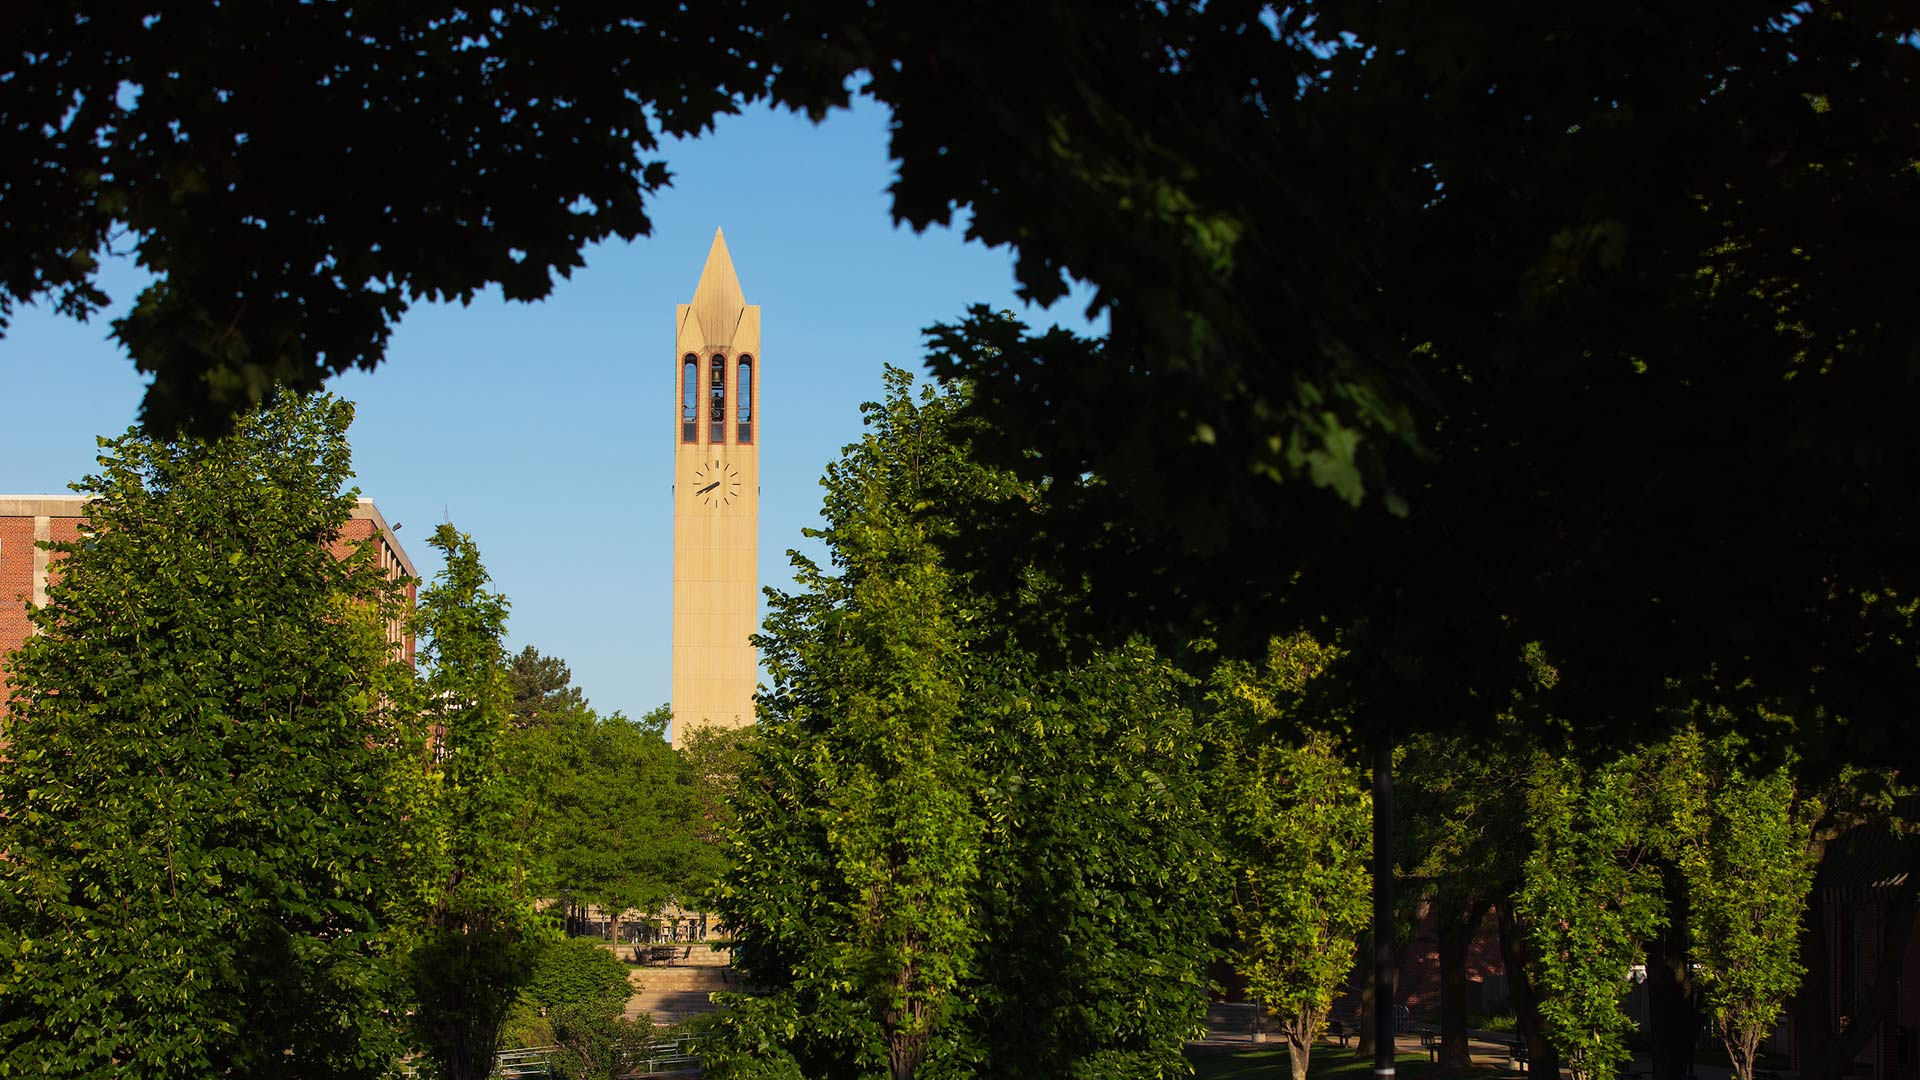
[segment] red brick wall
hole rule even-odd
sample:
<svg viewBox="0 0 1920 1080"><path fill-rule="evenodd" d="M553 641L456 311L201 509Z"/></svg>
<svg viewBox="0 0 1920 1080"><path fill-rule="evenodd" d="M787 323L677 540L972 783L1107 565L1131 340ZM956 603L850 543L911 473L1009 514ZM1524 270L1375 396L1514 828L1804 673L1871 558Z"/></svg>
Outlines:
<svg viewBox="0 0 1920 1080"><path fill-rule="evenodd" d="M1416 1021L1438 1022L1440 1009L1440 970L1436 919L1429 913L1423 919L1405 954L1399 978L1399 1004L1406 1006ZM1490 910L1482 919L1468 949L1467 976L1469 983L1484 982L1490 977L1503 976L1505 972L1504 961L1499 948L1497 921ZM1473 1000L1470 989L1469 1008L1479 1008L1483 1003Z"/></svg>
<svg viewBox="0 0 1920 1080"><path fill-rule="evenodd" d="M371 518L352 518L344 524L339 537L328 548L336 558L345 558L359 546L368 543L375 545L380 566L393 578L407 573L400 557L387 542ZM390 640L399 641L402 646L402 657L409 665L415 660L415 642L411 635L405 633L404 623L395 623L390 629ZM414 608L417 597L417 582L409 581L405 589L405 607L409 612Z"/></svg>
<svg viewBox="0 0 1920 1080"><path fill-rule="evenodd" d="M1412 941L1405 945L1397 984L1395 1004L1407 1007L1413 1022L1438 1024L1440 1009L1440 968L1438 950L1437 921L1431 911L1424 914ZM1502 1003L1476 999L1473 983L1485 984L1492 978L1505 978L1505 965L1499 946L1498 923L1491 909L1480 921L1467 953L1468 1009L1473 1010ZM1336 998L1335 1011L1359 1009L1361 988L1372 984L1374 959L1369 951L1357 955L1348 979L1348 992Z"/></svg>
<svg viewBox="0 0 1920 1080"><path fill-rule="evenodd" d="M9 666L8 655L25 640L28 630L26 607L32 596L32 567L34 559L34 534L32 517L0 517L0 689L4 689Z"/></svg>
<svg viewBox="0 0 1920 1080"><path fill-rule="evenodd" d="M33 599L33 569L36 553L34 516L0 516L0 705L9 697L10 654L24 642L30 631L26 609ZM76 517L49 517L49 538L54 541L69 541L80 537L84 519ZM49 582L55 579L58 556L54 554L48 575Z"/></svg>

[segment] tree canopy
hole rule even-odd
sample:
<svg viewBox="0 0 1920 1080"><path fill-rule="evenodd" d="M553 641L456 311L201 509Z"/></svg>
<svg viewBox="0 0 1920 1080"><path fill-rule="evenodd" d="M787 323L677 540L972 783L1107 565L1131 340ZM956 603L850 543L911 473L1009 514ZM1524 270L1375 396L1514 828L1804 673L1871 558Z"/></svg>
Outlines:
<svg viewBox="0 0 1920 1080"><path fill-rule="evenodd" d="M972 502L1009 482L966 456L956 428L959 392L914 389L910 375L890 369L886 401L865 407L869 431L828 470L822 536L832 560L825 567L795 554L799 592L775 596L763 643L772 680L759 723L746 737L729 832L733 864L718 891L715 908L733 933L746 983L762 992L734 997L706 1066L712 1076L833 1075L1156 1078L1186 1073L1179 1045L1198 1022L1219 892L1200 799L1197 734L1176 669L1140 642L1062 666L1027 638L1052 632L1022 620L1028 597L1058 587L1039 580L1016 596L988 596L948 569L935 541Z"/></svg>
<svg viewBox="0 0 1920 1080"><path fill-rule="evenodd" d="M1213 761L1208 783L1232 880L1229 958L1247 981L1247 994L1276 1016L1288 1046L1293 1080L1305 1080L1320 1026L1354 966L1358 936L1370 921L1372 801L1362 771L1326 732L1315 732L1296 744L1274 734L1283 713L1300 697L1303 686L1324 668L1329 650L1305 635L1273 640L1263 666L1227 661L1215 673L1211 689Z"/></svg>
<svg viewBox="0 0 1920 1080"><path fill-rule="evenodd" d="M326 373L375 364L407 303L500 285L509 298L541 297L594 240L646 232L645 198L668 180L656 144L756 99L820 114L863 92L893 108L894 216L917 227L968 210L971 237L1013 247L1028 296L1058 299L1069 275L1089 282L1113 329L1098 343L977 325L940 337L940 369L970 377L1007 462L1054 483L1042 521L1018 514L1001 539L1098 581L1107 626L1213 624L1256 651L1293 606L1371 639L1347 642L1351 678L1376 700L1357 723L1439 726L1469 722L1516 680L1521 649L1539 642L1563 673L1547 716L1616 736L1672 726L1655 701L1728 700L1735 723L1766 731L1762 709L1797 718L1791 736L1858 760L1910 753L1903 708L1920 690L1911 655L1916 367L1920 66L1912 14L1897 4L1784 0L1389 6L1357 0L950 6L752 1L615 11L559 4L354 8L265 0L240 12L166 3L152 10L27 5L0 26L21 47L0 58L0 308L45 298L76 314L97 308L96 254L126 244L159 279L115 325L138 366L155 374L145 416L156 426L212 429L277 385L311 389Z"/></svg>
<svg viewBox="0 0 1920 1080"><path fill-rule="evenodd" d="M32 618L38 632L15 654L0 801L0 1075L46 1077L383 1076L398 1055L391 922L401 908L403 805L393 796L412 719L401 709L411 677L385 632L403 600L369 548L342 560L327 550L352 511L347 403L326 396L249 415L219 443L161 443L134 432L102 442L101 473L83 480L90 536L55 546L59 572Z"/></svg>
<svg viewBox="0 0 1920 1080"><path fill-rule="evenodd" d="M443 572L421 596L415 624L426 639L420 655L426 669L419 690L429 745L406 835L413 855L413 891L404 921L411 935L404 966L414 991L413 1026L430 1059L447 1080L483 1080L493 1070L495 1046L502 1025L537 956L543 929L529 892L525 834L516 829L520 797L505 766L512 700L502 643L509 605L505 597L486 588L490 580L472 537L443 522L428 542L445 557Z"/></svg>

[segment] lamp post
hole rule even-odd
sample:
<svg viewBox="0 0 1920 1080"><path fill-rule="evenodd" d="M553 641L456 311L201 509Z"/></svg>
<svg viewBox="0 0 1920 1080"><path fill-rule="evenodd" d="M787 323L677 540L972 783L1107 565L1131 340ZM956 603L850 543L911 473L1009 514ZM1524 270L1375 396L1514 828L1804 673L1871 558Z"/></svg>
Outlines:
<svg viewBox="0 0 1920 1080"><path fill-rule="evenodd" d="M1373 883L1374 990L1373 996L1375 1056L1373 1073L1375 1080L1394 1080L1396 1056L1394 1012L1391 992L1393 981L1393 898L1391 736L1384 730L1376 736L1373 759Z"/></svg>

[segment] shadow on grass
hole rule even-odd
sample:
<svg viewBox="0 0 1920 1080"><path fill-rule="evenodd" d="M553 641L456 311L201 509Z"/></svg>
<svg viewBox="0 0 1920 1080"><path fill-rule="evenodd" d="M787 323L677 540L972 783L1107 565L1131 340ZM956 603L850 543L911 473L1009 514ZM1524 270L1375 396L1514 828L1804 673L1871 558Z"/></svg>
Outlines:
<svg viewBox="0 0 1920 1080"><path fill-rule="evenodd" d="M1196 1080L1291 1080L1289 1057L1284 1044L1275 1044L1258 1049L1222 1052L1190 1049L1188 1059L1194 1067ZM1350 1050L1330 1046L1315 1048L1310 1060L1308 1080L1372 1080L1372 1058L1356 1058ZM1416 1080L1437 1071L1425 1054L1402 1054L1397 1057L1396 1080Z"/></svg>

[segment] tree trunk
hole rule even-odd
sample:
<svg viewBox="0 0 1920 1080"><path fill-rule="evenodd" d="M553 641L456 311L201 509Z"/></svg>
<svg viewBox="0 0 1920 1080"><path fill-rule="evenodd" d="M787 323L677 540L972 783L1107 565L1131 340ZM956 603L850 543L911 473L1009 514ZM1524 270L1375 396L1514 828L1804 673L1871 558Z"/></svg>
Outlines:
<svg viewBox="0 0 1920 1080"><path fill-rule="evenodd" d="M930 1047L930 1037L925 1033L909 1033L896 1029L888 1032L889 1068L892 1080L912 1080L918 1068L924 1061Z"/></svg>
<svg viewBox="0 0 1920 1080"><path fill-rule="evenodd" d="M1752 1080L1758 1046L1764 1033L1756 1028L1748 1027L1737 1030L1724 1030L1722 1038L1734 1070L1734 1080Z"/></svg>
<svg viewBox="0 0 1920 1080"><path fill-rule="evenodd" d="M1395 947L1393 822L1392 781L1392 740L1384 731L1375 739L1373 767L1372 889L1373 899L1375 1014L1372 1025L1374 1040L1374 1080L1389 1080L1395 1075L1396 1050L1394 1006L1399 960Z"/></svg>
<svg viewBox="0 0 1920 1080"><path fill-rule="evenodd" d="M1472 1067L1470 1047L1467 1032L1467 958L1474 938L1486 910L1485 902L1473 898L1462 907L1442 906L1438 913L1438 953L1440 965L1440 1006L1441 1040L1438 1056L1438 1067L1442 1070L1466 1070Z"/></svg>
<svg viewBox="0 0 1920 1080"><path fill-rule="evenodd" d="M1363 981L1360 997L1360 1007L1355 1036L1354 1051L1356 1058L1369 1059L1373 1056L1374 1044L1374 1000L1375 988L1371 977Z"/></svg>
<svg viewBox="0 0 1920 1080"><path fill-rule="evenodd" d="M925 1023L927 1004L924 1000L910 993L915 970L910 964L895 972L894 981L897 988L907 995L903 1004L885 1011L881 1018L888 1047L889 1069L892 1080L911 1080L930 1050L930 1036ZM913 942L910 934L907 951L911 954Z"/></svg>
<svg viewBox="0 0 1920 1080"><path fill-rule="evenodd" d="M1528 1072L1533 1075L1549 1078L1559 1077L1560 1065L1557 1051L1545 1036L1538 1009L1538 997L1530 983L1526 944L1509 896L1496 903L1500 944L1508 982L1510 1001L1516 1014L1516 1036L1526 1044L1529 1060Z"/></svg>
<svg viewBox="0 0 1920 1080"><path fill-rule="evenodd" d="M1289 1052L1292 1080L1306 1080L1312 1047L1321 1016L1316 1012L1302 1011L1287 1020L1281 1029L1286 1040Z"/></svg>
<svg viewBox="0 0 1920 1080"><path fill-rule="evenodd" d="M1644 942L1648 984L1648 1021L1652 1080L1682 1080L1692 1074L1693 1054L1704 1021L1694 1003L1693 987L1688 969L1689 930L1685 883L1676 864L1666 863L1662 868L1663 885L1670 915L1665 932Z"/></svg>

